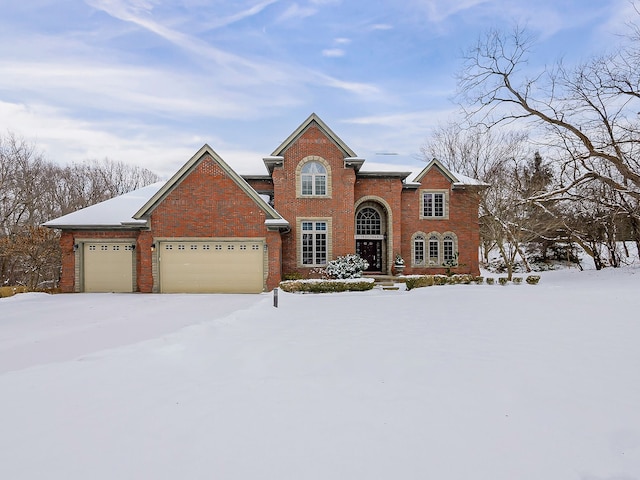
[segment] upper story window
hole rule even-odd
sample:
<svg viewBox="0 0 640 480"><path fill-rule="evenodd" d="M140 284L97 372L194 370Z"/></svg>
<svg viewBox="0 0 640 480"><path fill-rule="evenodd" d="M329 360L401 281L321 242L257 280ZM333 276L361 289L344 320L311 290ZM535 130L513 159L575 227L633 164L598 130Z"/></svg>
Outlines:
<svg viewBox="0 0 640 480"><path fill-rule="evenodd" d="M448 218L448 191L421 191L421 213L420 218L431 219L444 219Z"/></svg>
<svg viewBox="0 0 640 480"><path fill-rule="evenodd" d="M301 170L301 195L308 195L323 196L327 194L327 172L325 167L321 163L314 161L306 162Z"/></svg>

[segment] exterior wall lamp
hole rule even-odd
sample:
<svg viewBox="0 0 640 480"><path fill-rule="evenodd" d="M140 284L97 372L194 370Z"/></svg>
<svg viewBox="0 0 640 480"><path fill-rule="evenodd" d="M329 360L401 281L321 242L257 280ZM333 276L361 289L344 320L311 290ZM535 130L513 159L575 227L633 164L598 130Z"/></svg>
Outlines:
<svg viewBox="0 0 640 480"><path fill-rule="evenodd" d="M153 252L154 252L156 247L155 243L152 243L150 248L152 253Z"/></svg>
<svg viewBox="0 0 640 480"><path fill-rule="evenodd" d="M76 242L73 246L73 251L76 252L77 252L77 251L79 247L79 246Z"/></svg>

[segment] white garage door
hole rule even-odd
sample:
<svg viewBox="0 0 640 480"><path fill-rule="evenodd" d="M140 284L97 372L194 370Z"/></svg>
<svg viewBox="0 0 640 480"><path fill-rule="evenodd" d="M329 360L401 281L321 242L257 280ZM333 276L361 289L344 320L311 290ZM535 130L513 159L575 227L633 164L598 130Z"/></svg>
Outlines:
<svg viewBox="0 0 640 480"><path fill-rule="evenodd" d="M168 241L160 242L159 259L159 266L161 293L258 293L263 291L264 253L263 241Z"/></svg>
<svg viewBox="0 0 640 480"><path fill-rule="evenodd" d="M85 242L83 248L84 292L133 292L133 247L131 243L91 242Z"/></svg>

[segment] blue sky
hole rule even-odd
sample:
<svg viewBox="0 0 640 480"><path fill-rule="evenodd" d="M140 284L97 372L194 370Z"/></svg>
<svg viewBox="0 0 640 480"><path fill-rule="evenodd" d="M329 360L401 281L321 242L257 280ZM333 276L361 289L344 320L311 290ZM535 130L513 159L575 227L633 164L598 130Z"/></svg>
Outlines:
<svg viewBox="0 0 640 480"><path fill-rule="evenodd" d="M456 116L457 109L452 100L456 87L455 73L460 70L460 56L486 29L523 25L539 39L530 66L533 72L562 57L568 64L615 46L627 22L637 17L628 0L457 0L297 0L83 0L0 0L0 133L12 132L34 143L49 159L59 163L107 158L149 168L163 176L170 176L206 142L240 173L266 173L262 162L312 111L318 114L370 166L384 162L394 166L419 165L419 150L434 127Z"/></svg>

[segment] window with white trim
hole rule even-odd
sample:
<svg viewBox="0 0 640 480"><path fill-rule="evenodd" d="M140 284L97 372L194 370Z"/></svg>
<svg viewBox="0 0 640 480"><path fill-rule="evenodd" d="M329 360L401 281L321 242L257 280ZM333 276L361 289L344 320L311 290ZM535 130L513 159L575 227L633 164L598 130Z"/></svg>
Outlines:
<svg viewBox="0 0 640 480"><path fill-rule="evenodd" d="M327 193L327 172L325 167L319 162L311 161L304 164L301 170L301 194L304 196L325 196Z"/></svg>
<svg viewBox="0 0 640 480"><path fill-rule="evenodd" d="M439 265L440 261L440 241L439 237L435 235L430 235L428 244L429 254L429 265Z"/></svg>
<svg viewBox="0 0 640 480"><path fill-rule="evenodd" d="M448 218L448 191L422 191L421 196L421 218L432 219L444 219Z"/></svg>
<svg viewBox="0 0 640 480"><path fill-rule="evenodd" d="M414 237L413 242L413 265L425 265L425 239L423 235L419 234Z"/></svg>
<svg viewBox="0 0 640 480"><path fill-rule="evenodd" d="M301 242L302 264L306 266L323 265L327 263L327 221L301 221Z"/></svg>
<svg viewBox="0 0 640 480"><path fill-rule="evenodd" d="M443 239L443 261L446 263L451 263L455 261L454 244L454 240L451 235L445 235Z"/></svg>
<svg viewBox="0 0 640 480"><path fill-rule="evenodd" d="M381 234L381 217L379 212L373 208L369 207L365 207L358 212L356 219L356 235L377 235Z"/></svg>

